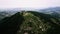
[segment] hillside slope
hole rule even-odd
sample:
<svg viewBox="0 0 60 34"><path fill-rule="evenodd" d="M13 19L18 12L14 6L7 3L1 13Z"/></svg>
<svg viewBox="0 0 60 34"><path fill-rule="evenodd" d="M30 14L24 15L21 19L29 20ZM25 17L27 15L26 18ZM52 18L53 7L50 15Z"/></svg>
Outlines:
<svg viewBox="0 0 60 34"><path fill-rule="evenodd" d="M44 14L36 12L29 11L27 12L23 12L23 14L24 20L22 25L21 26L19 32L18 30L18 34L28 33L29 34L60 34L59 30L60 32L60 23L59 25L60 21L60 20L50 15L46 14Z"/></svg>

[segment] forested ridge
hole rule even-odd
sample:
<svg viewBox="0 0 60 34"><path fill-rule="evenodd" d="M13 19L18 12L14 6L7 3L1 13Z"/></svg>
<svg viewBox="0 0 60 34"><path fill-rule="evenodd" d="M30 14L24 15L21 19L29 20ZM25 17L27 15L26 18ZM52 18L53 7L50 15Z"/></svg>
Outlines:
<svg viewBox="0 0 60 34"><path fill-rule="evenodd" d="M59 19L56 17L52 16L48 14L45 14L33 11L21 11L23 12L19 12L11 16L12 17L7 17L1 20L0 23L0 30L1 32L0 33L5 34L60 34L60 17Z"/></svg>

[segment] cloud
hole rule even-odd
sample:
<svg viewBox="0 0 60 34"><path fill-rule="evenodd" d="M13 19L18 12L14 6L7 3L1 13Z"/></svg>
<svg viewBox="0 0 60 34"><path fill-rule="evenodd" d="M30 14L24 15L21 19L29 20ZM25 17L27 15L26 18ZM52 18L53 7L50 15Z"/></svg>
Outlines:
<svg viewBox="0 0 60 34"><path fill-rule="evenodd" d="M51 7L60 6L60 0L0 0L0 8L40 8Z"/></svg>

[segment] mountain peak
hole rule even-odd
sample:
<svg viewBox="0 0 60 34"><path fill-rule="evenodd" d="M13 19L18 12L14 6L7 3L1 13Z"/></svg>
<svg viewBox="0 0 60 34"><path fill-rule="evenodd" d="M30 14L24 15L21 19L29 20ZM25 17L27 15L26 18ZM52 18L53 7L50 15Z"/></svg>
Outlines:
<svg viewBox="0 0 60 34"><path fill-rule="evenodd" d="M19 12L15 14L10 17L7 18L7 16L5 19L1 20L0 26L1 30L0 31L7 34L11 33L12 34L26 34L24 33L32 34L60 34L59 30L60 32L60 23L59 25L60 21L60 19L59 21L60 17L59 19L52 16L48 14L45 14L33 11L21 11L23 12ZM56 32L57 32L58 33L56 33Z"/></svg>

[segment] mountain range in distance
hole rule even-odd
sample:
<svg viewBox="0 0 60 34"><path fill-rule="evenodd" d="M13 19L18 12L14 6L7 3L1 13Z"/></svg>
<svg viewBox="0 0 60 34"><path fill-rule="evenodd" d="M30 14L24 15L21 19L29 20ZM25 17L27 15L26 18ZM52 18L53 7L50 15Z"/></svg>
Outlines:
<svg viewBox="0 0 60 34"><path fill-rule="evenodd" d="M18 12L25 11L34 11L46 14L49 14L55 17L56 17L60 18L60 7L55 7L51 8L41 9L29 9L25 8L27 9L23 8L25 9L21 8L16 8L4 9L0 9L0 20L5 17L11 16L12 15Z"/></svg>

